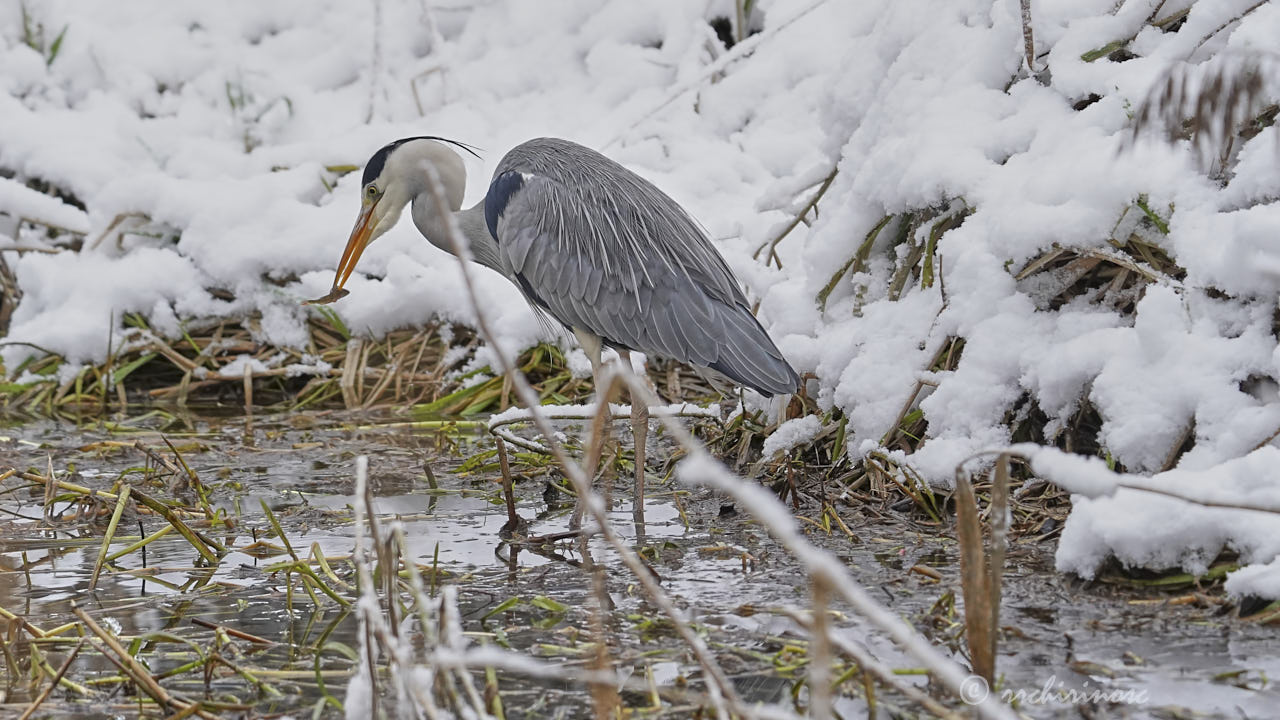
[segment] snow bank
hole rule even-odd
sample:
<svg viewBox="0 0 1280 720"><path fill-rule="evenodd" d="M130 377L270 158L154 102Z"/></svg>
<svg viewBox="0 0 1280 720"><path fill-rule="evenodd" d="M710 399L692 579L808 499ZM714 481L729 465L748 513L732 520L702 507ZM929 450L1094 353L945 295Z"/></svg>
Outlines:
<svg viewBox="0 0 1280 720"><path fill-rule="evenodd" d="M1140 143L1125 149L1133 112L1169 68L1194 67L1217 55L1270 53L1280 25L1280 7L1260 7L1234 23L1254 2L1196 3L1178 32L1163 32L1145 23L1158 4L1063 2L1034 3L1034 32L1051 80L1045 84L1020 72L1021 29L1015 3L941 3L925 14L913 3L886 4L856 31L831 87L827 146L839 170L822 213L801 242L783 248L784 267L805 265L767 288L763 307L772 311L782 298L817 297L885 215L930 212L962 200L969 214L935 240L941 283L910 276L898 300L887 292L906 248L892 248L892 225L878 236L861 271L837 279L824 310L796 302L783 322L799 359L820 376L822 404L840 406L848 416L850 451L870 452L889 430L919 382L926 381L918 405L928 423L928 439L907 461L933 483L949 484L956 464L980 450L1009 443L1007 416L1030 403L1048 416L1047 435L1068 426L1086 402L1102 419L1097 444L1121 466L1181 492L1217 488L1217 494L1243 501L1280 487L1280 467L1266 446L1280 427L1275 317L1280 226L1274 128L1242 143L1228 183L1208 176L1187 144ZM1059 567L1090 576L1109 555L1131 565L1199 571L1223 548L1235 549L1249 563L1275 558L1276 515L1199 507L1123 489L1110 497L1078 498L1059 545ZM1131 313L1080 298L1055 307L1012 274L1050 248L1115 253L1108 239L1124 241L1133 230L1125 219L1140 197L1169 230L1142 234L1187 271L1146 285ZM963 358L954 370L931 371L932 361L953 336L964 339ZM1090 50L1135 37L1128 58L1081 59ZM1068 481L1103 493L1106 479L1073 474ZM1280 96L1272 81L1262 104ZM927 225L916 234L916 244L927 243Z"/></svg>
<svg viewBox="0 0 1280 720"><path fill-rule="evenodd" d="M1073 491L1073 510L1064 529L1057 558L1057 568L1091 578L1101 563L1112 555L1126 566L1163 569L1181 567L1192 573L1203 574L1217 555L1227 548L1238 552L1243 563L1268 562L1280 555L1280 485L1274 478L1280 463L1280 448L1264 447L1206 470L1173 470L1149 476L1113 473L1097 458L1082 458L1053 449L1029 450L1035 473ZM1276 568L1255 568L1228 586L1234 592L1280 597L1266 589L1274 587Z"/></svg>
<svg viewBox="0 0 1280 720"><path fill-rule="evenodd" d="M503 151L529 137L554 134L600 148L665 188L703 223L760 305L760 317L800 371L817 375L809 391L845 414L850 453L874 451L917 388L928 437L906 461L931 482L947 486L960 459L1009 442L1009 414L1033 407L1048 417L1048 436L1067 427L1086 404L1099 414L1098 446L1127 471L1186 489L1214 486L1231 495L1280 485L1280 464L1266 462L1280 419L1280 359L1273 325L1280 280L1280 176L1275 129L1237 140L1230 168L1209 168L1187 143L1142 142L1123 150L1135 110L1166 71L1272 52L1280 29L1280 7L1273 3L1042 0L1032 6L1039 77L1024 72L1018 2L1011 0L762 1L764 35L726 52L706 20L730 13L731 2L426 3L396 0L372 4L294 0L208 4L147 0L126 5L59 2L27 4L46 29L68 28L57 57L22 43L18 5L0 7L0 160L0 210L88 233L81 252L4 254L24 293L7 337L90 363L106 356L107 323L137 311L159 332L176 333L185 319L262 314L264 339L294 347L304 342L302 299L324 294L357 208L358 174L338 174L393 137L436 133L483 147L482 160L469 160L468 204L480 198ZM1124 491L1079 502L1064 532L1059 564L1087 576L1109 554L1133 564L1199 568L1217 547L1230 546L1261 568L1278 550L1264 538L1267 518L1150 503ZM371 247L336 312L357 333L376 335L435 317L471 322L455 261L421 240L407 222ZM1104 286L1054 302L1062 270L1018 280L1014 273L1053 247L1117 258L1149 278L1109 296ZM542 340L542 330L509 282L483 271L480 294L508 346ZM835 170L818 210L777 245L778 264L755 258ZM1172 277L1116 249L1132 235L1165 254L1186 276ZM134 213L177 232L159 237L104 231ZM27 179L46 181L83 203L87 212L25 190ZM938 370L932 360L957 337L964 341L959 364ZM769 447L778 449L820 431L805 419ZM9 369L38 349L9 343L0 352ZM1184 21L1159 28L1148 21L1191 5ZM1125 43L1125 53L1081 58L1114 41ZM26 230L18 244L43 243L42 231ZM1143 219L1139 198L1168 234ZM1264 102L1278 97L1271 72Z"/></svg>

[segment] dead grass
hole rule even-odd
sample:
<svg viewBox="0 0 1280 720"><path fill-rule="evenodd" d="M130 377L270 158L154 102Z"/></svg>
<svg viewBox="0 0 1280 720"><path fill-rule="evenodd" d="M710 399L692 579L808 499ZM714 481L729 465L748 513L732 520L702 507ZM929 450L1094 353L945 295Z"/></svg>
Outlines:
<svg viewBox="0 0 1280 720"><path fill-rule="evenodd" d="M1214 177L1226 182L1230 178L1239 148L1248 140L1275 123L1277 104L1264 105L1267 99L1265 77L1274 74L1280 63L1275 54L1253 53L1226 53L1203 65L1178 65L1170 69L1137 108L1129 145L1146 133L1160 134L1170 144L1188 139L1202 165ZM1267 3L1259 2L1220 27L1219 31Z"/></svg>
<svg viewBox="0 0 1280 720"><path fill-rule="evenodd" d="M257 320L216 322L188 328L179 339L164 338L151 330L141 316L126 317L124 333L113 339L113 350L105 363L82 367L70 380L58 381L66 362L58 354L46 353L7 371L8 381L0 384L0 408L36 414L90 417L117 411L128 406L224 406L281 410L309 408L379 409L412 407L424 414L469 415L501 409L510 404L510 391L499 378L476 379L486 371L463 374L458 369L472 356L477 344L471 331L454 327L448 343L435 322L422 329L395 331L378 340L351 337L336 315L325 313L309 320L310 341L305 348L277 347L258 341ZM589 382L570 376L560 349L541 344L522 353L521 367L536 378L548 401L573 402L590 396ZM233 363L243 364L245 355L268 369L255 372L225 371Z"/></svg>
<svg viewBox="0 0 1280 720"><path fill-rule="evenodd" d="M185 602L163 630L126 636L104 608L119 602L112 592L104 597L90 595L69 603L74 620L54 626L49 618L26 615L21 608L0 608L6 626L0 638L7 669L3 702L24 709L23 718L42 713L81 713L91 707L110 707L115 713L212 718L249 710L263 700L284 695L274 686L282 679L323 684L323 676L333 671L317 657L313 669L263 667L254 658L255 653L276 643L187 613L200 606ZM42 497L42 525L62 531L0 538L7 554L23 548L42 551L18 569L30 583L33 570L47 571L69 552L97 545L96 558L90 580L90 591L106 573L141 577L179 593L196 595L220 592L209 580L232 548L264 558L289 554L293 560L266 567L264 571L283 574L291 609L295 587L309 595L312 604L350 605L338 591L345 585L334 566L349 573L348 558L326 558L314 544L304 562L295 554L277 524L274 537L285 546L255 540L224 511L212 509L206 489L177 446L165 440L163 445L127 444L143 464L123 474L107 489L95 489L76 482L69 471L0 471L0 485L5 495L38 492ZM173 532L185 540L198 558L184 586L173 585L161 577L167 569L147 566L147 547ZM160 530L131 538L124 533L141 518L160 523ZM141 567L129 567L120 561L141 556ZM111 553L112 544L126 546ZM180 483L186 491L173 492Z"/></svg>

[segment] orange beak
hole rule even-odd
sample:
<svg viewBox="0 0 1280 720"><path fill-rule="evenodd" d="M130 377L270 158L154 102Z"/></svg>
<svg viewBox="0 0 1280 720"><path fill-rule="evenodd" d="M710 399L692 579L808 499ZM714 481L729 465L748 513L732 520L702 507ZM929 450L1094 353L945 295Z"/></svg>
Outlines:
<svg viewBox="0 0 1280 720"><path fill-rule="evenodd" d="M347 244L345 248L335 275L333 290L341 290L353 272L361 255L368 244L373 228L373 211L376 206L376 201L363 206Z"/></svg>

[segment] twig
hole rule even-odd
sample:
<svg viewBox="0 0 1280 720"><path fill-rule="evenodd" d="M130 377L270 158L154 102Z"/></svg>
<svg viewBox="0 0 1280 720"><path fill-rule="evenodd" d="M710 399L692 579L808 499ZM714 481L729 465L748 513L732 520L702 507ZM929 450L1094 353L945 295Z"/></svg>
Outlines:
<svg viewBox="0 0 1280 720"><path fill-rule="evenodd" d="M993 631L990 641L990 652L993 659L997 657L997 645L1000 627L999 618L1002 599L1002 587L1003 573L1008 544L1009 495L1011 458L1007 453L997 459L991 496L989 521L991 529L990 558L988 571L990 575L989 585L992 597L990 624Z"/></svg>
<svg viewBox="0 0 1280 720"><path fill-rule="evenodd" d="M491 417L488 422L488 428L490 433L506 442L533 452L549 455L554 454L548 447L536 441L523 438L508 430L507 426L520 422L529 422L534 419L526 408L513 408ZM592 419L594 423L632 418L632 405L609 404L608 411L601 415L599 408L591 410L589 406L540 406L539 412L548 420L569 420ZM649 414L669 414L674 416L716 420L720 423L720 411L717 405L705 408L689 403L678 403L647 408ZM588 463L587 476L594 476L590 463ZM591 438L598 437L594 429Z"/></svg>
<svg viewBox="0 0 1280 720"><path fill-rule="evenodd" d="M367 507L365 500L368 472L368 460L366 456L357 456L356 461L355 516L355 546L352 560L355 564L361 593L373 593L376 598L376 586L368 561L368 550L365 546L366 536L366 524L372 517L372 507ZM369 686L369 698L368 717L379 717L379 697L375 647L373 635L373 627L380 624L380 619L368 604L361 602L357 604L360 629L360 660L357 672L366 676ZM348 707L347 712L352 712L352 708ZM384 573L391 570L384 568Z"/></svg>
<svg viewBox="0 0 1280 720"><path fill-rule="evenodd" d="M1192 55L1201 47L1220 32L1234 23L1239 21L1261 7L1269 4L1270 0L1259 0L1259 1L1238 15L1223 23L1206 35L1202 37L1189 54Z"/></svg>
<svg viewBox="0 0 1280 720"><path fill-rule="evenodd" d="M991 588L991 570L986 561L975 494L968 474L957 468L956 481L957 535L959 539L964 610L964 628L974 672L986 680L989 686L994 682L995 674L996 627L992 620L998 617L998 600Z"/></svg>
<svg viewBox="0 0 1280 720"><path fill-rule="evenodd" d="M198 704L169 694L156 680L149 670L127 651L114 636L104 630L81 608L76 605L73 600L72 611L77 617L115 656L104 653L104 656L117 662L128 677L136 683L139 688L163 707L171 707L179 711L186 710L192 705L197 705L194 713L208 720L215 720L215 716L198 708Z"/></svg>
<svg viewBox="0 0 1280 720"><path fill-rule="evenodd" d="M796 214L794 218L771 240L757 248L752 257L758 259L761 251L767 248L769 252L766 258L766 263L771 260L776 262L778 268L782 269L782 264L776 253L776 246L790 233L801 224L810 211L815 209L818 203L831 186L838 173L838 166L835 166L825 178L816 192Z"/></svg>
<svg viewBox="0 0 1280 720"><path fill-rule="evenodd" d="M504 441L499 437L496 441L503 486L503 493L508 516L508 520L503 529L506 534L513 535L520 533L522 521L516 510L514 494L514 485Z"/></svg>
<svg viewBox="0 0 1280 720"><path fill-rule="evenodd" d="M810 715L819 720L827 720L833 717L833 709L831 665L833 661L831 647L828 611L829 607L830 593L825 581L817 577L811 577L811 627L809 648L810 664L807 681L809 686L810 708Z"/></svg>
<svg viewBox="0 0 1280 720"><path fill-rule="evenodd" d="M367 113L365 119L366 125L374 119L377 101L378 89L381 81L382 69L382 20L383 16L381 0L373 0L373 20L372 52L369 82L369 96Z"/></svg>
<svg viewBox="0 0 1280 720"><path fill-rule="evenodd" d="M903 682L893 669L880 662L863 646L833 631L830 635L830 641L845 654L849 656L863 669L867 671L886 686L892 688L906 697L916 702L933 714L945 720L960 720L963 716L948 709L937 700L914 686ZM812 635L813 631L810 618L790 609L783 608L783 612Z"/></svg>
<svg viewBox="0 0 1280 720"><path fill-rule="evenodd" d="M939 651L899 616L878 603L852 577L835 556L810 544L802 534L794 518L770 491L755 484L744 482L711 456L682 427L670 422L667 428L676 440L690 449L689 455L677 469L677 476L687 482L705 485L726 493L769 529L771 535L804 565L809 574L823 579L858 612L886 633L905 650L923 664L944 686L958 697L966 697L963 690L969 676L962 667ZM1017 716L1004 704L989 698L974 705L981 717L1003 720L1013 720Z"/></svg>
<svg viewBox="0 0 1280 720"><path fill-rule="evenodd" d="M32 702L22 714L18 720L28 720L37 710L61 681L87 641L87 638L81 638L55 674L51 681Z"/></svg>
<svg viewBox="0 0 1280 720"><path fill-rule="evenodd" d="M550 423L539 411L539 397L513 363L493 333L476 291L469 266L472 253L463 241L463 235L441 189L443 185L436 170L428 165L426 169L439 216L446 219L448 239L457 258L469 301L476 314L476 326L480 334L494 351L503 372L511 377L518 397L530 411L531 418L546 440L550 449L579 495L586 509L597 523L599 532L614 549L653 602L672 622L677 632L688 645L708 676L707 690L718 717L727 720L731 712L744 717L748 712L733 684L715 661L705 643L692 628L684 614L674 603L629 545L613 531L604 506L592 489L590 479L576 462L571 460L558 440ZM647 396L649 390L645 388L641 392Z"/></svg>
<svg viewBox="0 0 1280 720"><path fill-rule="evenodd" d="M120 493L114 510L104 535L101 548L92 571L88 589L92 592L96 587L101 571L105 563L111 543L114 538L121 516L128 505L128 501L132 486L125 485Z"/></svg>
<svg viewBox="0 0 1280 720"><path fill-rule="evenodd" d="M1031 4L1031 0L1020 0L1022 30L1025 60L1028 72L1032 75L1036 74L1037 70L1035 66L1035 48L1032 25Z"/></svg>
<svg viewBox="0 0 1280 720"><path fill-rule="evenodd" d="M588 623L594 646L587 664L590 669L598 672L611 670L613 666L610 660L604 617L611 605L603 566L597 562L591 553L589 533L582 533L578 539L578 546L583 568L590 580L591 588ZM589 686L593 707L597 720L608 720L616 715L621 703L614 684L593 682ZM587 496L583 495L578 500L582 500Z"/></svg>
<svg viewBox="0 0 1280 720"><path fill-rule="evenodd" d="M32 252L46 254L58 254L67 250L59 248L51 248L38 246L24 245L9 245L5 246L0 246L0 253L7 252L13 252L20 253Z"/></svg>
<svg viewBox="0 0 1280 720"><path fill-rule="evenodd" d="M901 432L901 425L909 412L914 405L917 398L925 385L923 381L917 381L915 388L901 408L898 415L880 442L881 446L887 448L894 441Z"/></svg>
<svg viewBox="0 0 1280 720"><path fill-rule="evenodd" d="M190 622L195 625L209 629L218 630L227 634L227 635L252 642L256 644L269 645L273 645L277 644L276 642L239 630L207 621L200 618L191 618Z"/></svg>
<svg viewBox="0 0 1280 720"><path fill-rule="evenodd" d="M827 0L817 0L787 19L737 44L710 64L696 77L672 89L664 100L644 113L630 124L621 132L605 143L601 149L606 149L621 140L624 136L642 123L685 94L720 74L731 64L750 55L763 43L822 5Z"/></svg>

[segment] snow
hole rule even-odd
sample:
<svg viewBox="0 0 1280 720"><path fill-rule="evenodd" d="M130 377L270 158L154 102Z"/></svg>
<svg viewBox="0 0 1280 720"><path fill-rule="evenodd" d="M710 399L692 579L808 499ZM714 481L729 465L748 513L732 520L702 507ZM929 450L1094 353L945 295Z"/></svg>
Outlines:
<svg viewBox="0 0 1280 720"><path fill-rule="evenodd" d="M666 405L655 405L648 408L651 417L671 416L705 418L718 418L721 410L717 404L705 407L691 403L677 403ZM594 418L597 407L594 403L586 405L541 405L538 411L549 418L565 420ZM518 422L531 422L534 416L527 408L514 407L491 415L486 426L491 430L498 427ZM630 417L631 405L609 403L609 410L611 417Z"/></svg>
<svg viewBox="0 0 1280 720"><path fill-rule="evenodd" d="M726 51L706 22L730 3L647 2L449 3L388 0L376 4L291 0L208 4L143 0L131 4L27 3L46 29L69 28L56 59L23 43L18 3L0 9L0 213L86 234L80 251L18 253L4 246L55 248L39 224L0 240L0 251L23 292L0 353L8 373L41 351L59 352L71 366L105 359L110 324L139 312L157 333L174 336L189 319L260 317L257 341L304 348L310 309L297 301L325 294L358 206L359 173L337 173L395 137L435 133L478 145L483 159L468 159L468 205L481 199L502 152L526 138L552 134L596 147L663 187L703 224L760 308L759 317L809 383L822 411L841 410L852 456L874 452L913 394L929 428L922 448L898 458L938 487L951 484L957 462L1010 441L1006 420L1015 407L1037 406L1059 430L1088 402L1102 419L1097 442L1128 474L1188 495L1208 491L1242 504L1268 502L1280 481L1272 440L1280 422L1280 359L1273 326L1280 281L1280 134L1273 127L1237 144L1227 173L1185 142L1129 141L1135 110L1172 68L1190 71L1195 86L1214 68L1274 50L1280 6L1238 0L1211 3L1044 0L1032 4L1039 78L1025 73L1018 3L1011 0L834 1L762 0L763 32ZM1079 494L1060 545L1059 567L1088 576L1109 556L1134 566L1198 568L1225 546L1252 564L1232 576L1228 589L1276 595L1274 527L1268 513L1195 506L1108 484L1107 476L1044 454L1035 468ZM430 321L475 322L455 263L404 222L368 249L344 299L331 307L355 333L372 337ZM1131 233L1164 250L1187 274L1148 283L1129 313L1082 297L1051 307L1053 277L1013 278L1026 263L1052 247L1113 255ZM504 346L514 350L548 338L510 282L477 268L478 293ZM964 219L938 235L932 285L908 276L896 298L888 290L905 250L894 245L904 213L930 217L911 238L923 244L945 210ZM834 168L837 172L815 215L776 245L781 267L752 257L803 207ZM863 266L837 279L823 308L813 301L889 214ZM822 430L810 417L784 425L767 449L784 450ZM1083 61L1081 54L1128 38L1133 59ZM1146 23L1158 4L1162 16L1191 5L1182 29L1167 33ZM957 337L965 341L959 365L939 371L932 360ZM1167 235L1139 226L1138 198L1168 225ZM48 181L87 210L28 188L28 180ZM1280 72L1265 72L1264 105L1280 96ZM171 232L120 233L120 217ZM572 352L574 373L589 372L584 356Z"/></svg>
<svg viewBox="0 0 1280 720"><path fill-rule="evenodd" d="M259 360L251 356L242 354L236 357L219 370L219 375L223 377L242 377L247 373L257 373L264 372L268 369L266 364Z"/></svg>
<svg viewBox="0 0 1280 720"><path fill-rule="evenodd" d="M1204 471L1173 470L1147 478L1131 478L1135 483L1209 502L1249 504L1267 509L1271 512L1202 506L1145 492L1120 488L1112 497L1090 499L1073 497L1073 510L1064 528L1057 560L1058 569L1090 577L1108 556L1113 556L1126 566L1159 569L1182 568L1194 574L1203 573L1222 549L1239 551L1242 563L1269 563L1280 554L1280 486L1275 481L1275 469L1280 466L1280 448L1266 447Z"/></svg>
<svg viewBox="0 0 1280 720"><path fill-rule="evenodd" d="M1013 449L1020 450L1028 456L1032 464L1032 468L1038 477L1045 478L1076 495L1086 498L1096 498L1113 495L1118 487L1119 477L1109 470L1101 459L1065 453L1053 449L1030 445L1020 445Z"/></svg>
<svg viewBox="0 0 1280 720"><path fill-rule="evenodd" d="M1231 574L1227 579L1226 586L1227 591L1233 595L1240 596L1254 596L1268 598L1280 598L1280 558L1266 564L1257 564L1245 567Z"/></svg>
<svg viewBox="0 0 1280 720"><path fill-rule="evenodd" d="M1279 597L1280 565L1272 560L1280 556L1280 484L1275 482L1274 471L1280 461L1280 449L1268 446L1204 470L1177 469L1148 476L1110 471L1101 459L1069 454L1055 449L1023 444L1012 448L1029 459L1036 474L1074 493L1073 508L1064 528L1056 561L1058 569L1090 578L1109 556L1128 566L1163 570L1181 568L1196 574L1204 573L1215 557L1226 548L1240 553L1242 563L1258 562L1230 576L1227 587L1231 593Z"/></svg>
<svg viewBox="0 0 1280 720"><path fill-rule="evenodd" d="M83 234L88 232L89 222L84 212L58 199L31 189L11 179L0 177L0 213L37 223L56 226L74 232Z"/></svg>
<svg viewBox="0 0 1280 720"><path fill-rule="evenodd" d="M771 458L777 453L785 452L810 441L822 431L824 427L820 417L814 415L809 415L784 422L765 440L762 451L762 457Z"/></svg>

